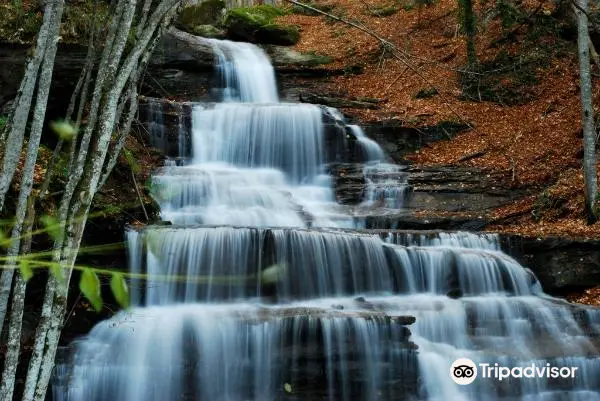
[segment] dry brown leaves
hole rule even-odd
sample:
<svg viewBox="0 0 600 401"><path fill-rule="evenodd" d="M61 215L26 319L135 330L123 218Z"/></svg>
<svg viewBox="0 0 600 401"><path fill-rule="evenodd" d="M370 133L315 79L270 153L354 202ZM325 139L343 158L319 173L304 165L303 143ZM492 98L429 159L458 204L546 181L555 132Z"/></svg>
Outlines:
<svg viewBox="0 0 600 401"><path fill-rule="evenodd" d="M550 190L571 197L565 207L569 213L568 217L535 223L527 212L518 223L504 229L539 235L564 233L582 236L600 236L600 225L589 227L582 220L581 196L582 192L580 120L577 61L575 55L553 60L547 68L540 72L540 83L534 88L536 99L524 105L510 107L486 102L472 102L461 99L457 71L466 64L464 37L457 32L456 0L441 0L432 6L399 11L388 17L373 17L368 9L387 6L392 2L385 0L323 0L318 3L335 5L332 13L362 23L393 44L408 57L410 66L382 53L377 40L352 27L321 17L290 15L281 18L282 22L297 24L302 28L301 39L295 49L331 55L335 60L331 68L360 64L364 66L364 74L333 77L327 84L329 90L355 97L370 97L384 100L381 110L346 110L366 121L395 117L411 125L433 124L446 120L462 120L470 122L476 128L447 141L440 141L424 148L409 157L414 162L427 165L460 164L503 174L515 187L548 185L558 179ZM477 35L477 53L480 60L491 60L500 49L489 45L503 34L499 23L493 21ZM518 208L531 208L536 198L531 198L494 213L493 219L505 213L515 213ZM414 99L420 89L436 87L440 94L427 99ZM486 152L483 156L462 163L459 158L477 152ZM531 11L540 5L538 0L528 0L524 3ZM593 92L600 102L600 86L597 82ZM519 43L502 47L509 52L515 51ZM542 13L551 13L553 5L543 5ZM540 46L553 46L550 40L542 39Z"/></svg>
<svg viewBox="0 0 600 401"><path fill-rule="evenodd" d="M569 294L566 298L571 302L590 305L600 306L600 286L586 290L582 293Z"/></svg>

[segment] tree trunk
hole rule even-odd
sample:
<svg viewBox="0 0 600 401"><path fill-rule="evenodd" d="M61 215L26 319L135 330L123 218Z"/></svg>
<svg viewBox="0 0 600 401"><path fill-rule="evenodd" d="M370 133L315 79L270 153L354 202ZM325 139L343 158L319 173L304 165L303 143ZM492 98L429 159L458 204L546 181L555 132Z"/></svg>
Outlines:
<svg viewBox="0 0 600 401"><path fill-rule="evenodd" d="M82 237L92 200L113 163L114 156L111 152L120 150L131 119L131 112L137 105L137 99L132 102L122 127L126 129L120 132L115 130L120 121L118 109L131 94L122 92L128 80L136 80L139 68L156 42L156 35L163 31L173 15L180 0L163 0L153 7L151 15L141 15L136 30L136 41L125 59L121 61L136 7L136 0L119 0L107 38L95 83L86 130L81 139L76 160L73 165L67 186L59 207L59 220L68 222L62 236L56 240L53 260L60 263L64 269L65 283L59 286L55 278L51 278L48 282L40 326L38 330L26 385L24 400L43 401L47 390L66 310L69 280ZM142 13L150 13L150 1L145 1ZM116 139L116 144L109 153L111 141ZM88 149L95 150L88 153Z"/></svg>
<svg viewBox="0 0 600 401"><path fill-rule="evenodd" d="M585 207L588 224L594 223L597 219L596 213L597 191L596 152L595 153L596 141L596 136L594 124L594 116L591 75L590 66L590 54L588 24L588 0L577 0L579 8L575 8L578 25L578 45L580 76L580 86L584 152L583 162L584 176Z"/></svg>
<svg viewBox="0 0 600 401"><path fill-rule="evenodd" d="M26 292L26 282L21 273L17 273L13 290L9 328L7 349L2 376L2 384L0 388L0 399L5 400L11 400L13 396L14 387L19 359L21 341L22 323ZM28 201L27 212L27 216L25 224L25 232L31 232L34 223L35 211L35 196L30 196ZM30 252L32 240L31 235L23 239L22 254L26 254Z"/></svg>
<svg viewBox="0 0 600 401"><path fill-rule="evenodd" d="M473 0L459 0L459 4L462 9L462 19L461 23L465 32L467 41L467 58L469 67L474 67L477 63L477 58L476 54L475 45L476 23L475 14L473 8Z"/></svg>
<svg viewBox="0 0 600 401"><path fill-rule="evenodd" d="M33 181L33 176L43 125L52 75L60 22L62 17L64 1L58 1L53 8L47 8L47 26L44 35L44 48L35 48L43 62L40 73L37 97L29 139L27 155L23 170L15 223L12 236L16 241L9 251L9 256L16 256L19 251L19 243L18 239L21 235L21 227L25 216L27 201L31 192ZM13 269L6 269L2 274L0 281L0 332L2 329L7 307L9 295L14 273ZM22 127L12 126L10 135L17 133L20 137L20 144L17 149L7 149L4 158L4 166L16 156L6 191L7 190L17 165L17 161L20 156L26 122L25 120ZM29 97L29 105L22 105L29 111L31 100ZM33 77L24 77L31 80L35 83ZM4 196L7 192L3 192L0 196ZM18 146L16 141L13 146Z"/></svg>
<svg viewBox="0 0 600 401"><path fill-rule="evenodd" d="M39 71L46 49L52 27L54 11L59 3L64 4L64 0L57 0L57 5L52 2L48 2L45 7L43 22L38 35L33 57L29 62L17 97L19 101L15 104L13 114L9 120L10 126L7 136L4 150L3 159L2 170L0 174L0 211L3 210L6 195L10 187L17 165L23 143L24 135L33 97Z"/></svg>

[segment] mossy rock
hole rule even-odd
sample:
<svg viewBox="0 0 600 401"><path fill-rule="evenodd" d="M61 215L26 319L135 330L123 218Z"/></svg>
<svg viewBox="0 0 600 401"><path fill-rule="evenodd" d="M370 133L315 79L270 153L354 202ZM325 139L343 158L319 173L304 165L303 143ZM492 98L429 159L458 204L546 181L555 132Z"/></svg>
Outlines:
<svg viewBox="0 0 600 401"><path fill-rule="evenodd" d="M372 15L376 17L384 17L393 15L397 13L398 12L398 8L394 6L389 6L387 7L377 7L373 9L370 11L371 15Z"/></svg>
<svg viewBox="0 0 600 401"><path fill-rule="evenodd" d="M206 0L201 3L184 8L179 14L176 25L181 29L191 33L193 32L194 28L203 25L217 25L221 23L226 5L223 0Z"/></svg>
<svg viewBox="0 0 600 401"><path fill-rule="evenodd" d="M224 24L227 30L227 35L232 39L249 41L255 43L282 45L292 45L298 42L300 35L298 28L295 26L278 24L273 20L279 16L285 15L286 11L282 9L268 5L261 5L259 6L233 9L228 12Z"/></svg>
<svg viewBox="0 0 600 401"><path fill-rule="evenodd" d="M191 33L195 34L195 35L207 38L224 39L226 36L226 32L223 30L216 27L212 25L198 25L193 27Z"/></svg>
<svg viewBox="0 0 600 401"><path fill-rule="evenodd" d="M298 52L290 48L279 46L274 46L270 47L267 47L269 53L277 65L310 67L333 63L333 58L327 55L317 54L313 52L304 53Z"/></svg>

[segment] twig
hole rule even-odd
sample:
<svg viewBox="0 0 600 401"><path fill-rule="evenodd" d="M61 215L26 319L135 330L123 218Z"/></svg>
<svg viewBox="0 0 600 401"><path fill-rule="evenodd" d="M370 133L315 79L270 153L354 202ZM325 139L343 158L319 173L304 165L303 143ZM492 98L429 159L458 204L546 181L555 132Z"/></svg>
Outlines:
<svg viewBox="0 0 600 401"><path fill-rule="evenodd" d="M389 90L404 74L407 71L408 67L405 67L398 75L394 81L388 85L384 92L384 95L386 95Z"/></svg>
<svg viewBox="0 0 600 401"><path fill-rule="evenodd" d="M416 74L426 83L434 89L436 89L441 96L446 106L458 119L466 124L471 129L475 128L455 110L450 104L439 88L438 88L414 66L409 63L408 59L409 57L403 52L397 49L393 44L370 29L361 25L326 12L317 9L308 5L299 2L295 0L285 0L285 1L321 14L356 28L374 38L380 42L384 49L388 50L393 56ZM405 58L401 57L402 54Z"/></svg>
<svg viewBox="0 0 600 401"><path fill-rule="evenodd" d="M133 170L131 170L131 175L138 198L146 219L146 222L149 222L149 218L145 207L143 201L140 190L139 189Z"/></svg>
<svg viewBox="0 0 600 401"><path fill-rule="evenodd" d="M487 155L487 150L483 150L485 151L480 151L468 154L458 159L458 162L463 162L477 158L484 156L486 153Z"/></svg>

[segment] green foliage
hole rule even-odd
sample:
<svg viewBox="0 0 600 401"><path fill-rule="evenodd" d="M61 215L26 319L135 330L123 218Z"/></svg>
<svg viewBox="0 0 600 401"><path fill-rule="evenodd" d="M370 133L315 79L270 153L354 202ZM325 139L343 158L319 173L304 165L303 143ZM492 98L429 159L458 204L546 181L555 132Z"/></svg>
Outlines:
<svg viewBox="0 0 600 401"><path fill-rule="evenodd" d="M8 120L8 117L6 116L0 116L0 133L6 124Z"/></svg>
<svg viewBox="0 0 600 401"><path fill-rule="evenodd" d="M275 284L281 280L287 273L287 264L276 264L271 266L270 266L261 271L260 278L260 282L263 284Z"/></svg>
<svg viewBox="0 0 600 401"><path fill-rule="evenodd" d="M64 141L69 141L73 139L77 132L77 131L74 125L67 121L62 120L60 121L53 121L49 123L50 128Z"/></svg>
<svg viewBox="0 0 600 401"><path fill-rule="evenodd" d="M24 259L23 259L18 262L19 264L19 270L22 277L25 282L29 281L29 279L33 277L34 274L29 261Z"/></svg>
<svg viewBox="0 0 600 401"><path fill-rule="evenodd" d="M41 223L45 226L45 230L52 239L56 241L60 240L62 234L63 224L59 223L53 216L47 215L43 215L40 219Z"/></svg>
<svg viewBox="0 0 600 401"><path fill-rule="evenodd" d="M58 264L51 264L49 268L50 274L55 278L59 285L64 286L66 285L66 280L62 266Z"/></svg>
<svg viewBox="0 0 600 401"><path fill-rule="evenodd" d="M129 164L130 168L134 174L139 174L141 171L141 167L140 165L135 158L132 153L129 149L124 149L124 151L123 152L128 164Z"/></svg>
<svg viewBox="0 0 600 401"><path fill-rule="evenodd" d="M127 284L122 274L116 273L112 275L110 287L114 297L118 304L123 308L127 308L129 305L129 294Z"/></svg>
<svg viewBox="0 0 600 401"><path fill-rule="evenodd" d="M103 303L101 293L100 281L96 273L89 269L84 269L81 274L79 285L80 290L85 297L87 298L93 307L97 312L101 311L103 307Z"/></svg>
<svg viewBox="0 0 600 401"><path fill-rule="evenodd" d="M3 229L0 228L0 246L4 248L8 247L10 243L10 238L4 233Z"/></svg>

